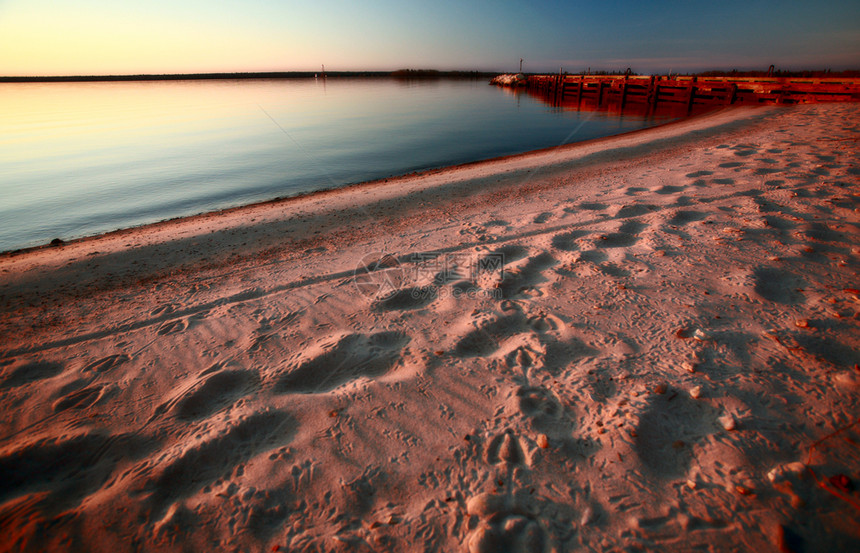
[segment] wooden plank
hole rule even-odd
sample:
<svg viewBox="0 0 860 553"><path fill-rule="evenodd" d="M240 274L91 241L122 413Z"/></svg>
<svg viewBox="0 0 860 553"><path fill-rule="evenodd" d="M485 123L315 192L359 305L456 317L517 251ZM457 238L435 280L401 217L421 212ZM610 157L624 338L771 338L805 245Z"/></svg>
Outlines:
<svg viewBox="0 0 860 553"><path fill-rule="evenodd" d="M646 104L655 106L659 103L684 105L689 108L695 105L715 105L775 103L798 103L848 101L860 101L860 79L820 78L777 78L656 76L639 76L617 75L607 76L585 75L558 75L531 75L528 80L529 89L538 94L545 96L550 103L557 104L566 102L575 95L578 105L585 101L601 104L618 104L622 108L628 104Z"/></svg>

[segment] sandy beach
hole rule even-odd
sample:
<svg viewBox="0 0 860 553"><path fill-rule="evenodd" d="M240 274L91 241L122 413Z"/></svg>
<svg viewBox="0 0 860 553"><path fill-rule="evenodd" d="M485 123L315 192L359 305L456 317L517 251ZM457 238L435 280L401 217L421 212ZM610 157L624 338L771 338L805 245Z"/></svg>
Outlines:
<svg viewBox="0 0 860 553"><path fill-rule="evenodd" d="M630 134L142 227L0 257L0 551L562 552L567 551L851 551L860 547L860 152L860 104L820 104L791 107L734 108Z"/></svg>

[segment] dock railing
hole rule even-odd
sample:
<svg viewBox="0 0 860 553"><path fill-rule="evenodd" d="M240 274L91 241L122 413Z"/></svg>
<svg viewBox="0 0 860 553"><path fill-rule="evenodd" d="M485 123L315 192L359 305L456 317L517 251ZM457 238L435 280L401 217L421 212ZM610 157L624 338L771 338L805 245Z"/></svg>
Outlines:
<svg viewBox="0 0 860 553"><path fill-rule="evenodd" d="M668 105L692 110L697 106L721 106L737 104L792 104L843 101L860 101L860 79L818 78L742 78L728 77L601 75L559 75L533 75L528 77L527 89L556 105L586 104L599 106L612 105L623 110L628 104L656 107Z"/></svg>

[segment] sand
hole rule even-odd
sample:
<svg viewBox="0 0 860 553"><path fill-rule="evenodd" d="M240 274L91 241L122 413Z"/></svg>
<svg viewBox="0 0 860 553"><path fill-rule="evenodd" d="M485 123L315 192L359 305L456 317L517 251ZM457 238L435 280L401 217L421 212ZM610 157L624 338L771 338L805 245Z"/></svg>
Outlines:
<svg viewBox="0 0 860 553"><path fill-rule="evenodd" d="M0 257L0 551L456 551L479 552L644 551L848 551L860 545L860 332L860 240L860 105L823 104L794 107L736 108L628 135L134 229Z"/></svg>

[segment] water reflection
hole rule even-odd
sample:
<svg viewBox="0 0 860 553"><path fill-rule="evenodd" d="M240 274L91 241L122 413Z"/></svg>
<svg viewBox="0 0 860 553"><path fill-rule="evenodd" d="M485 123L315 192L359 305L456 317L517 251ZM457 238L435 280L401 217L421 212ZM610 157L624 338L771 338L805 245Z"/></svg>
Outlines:
<svg viewBox="0 0 860 553"><path fill-rule="evenodd" d="M670 119L666 116L618 117L608 112L589 113L548 105L532 96L510 94L481 80L308 78L283 80L110 82L106 83L3 83L0 91L0 251L45 243L56 237L66 239L165 219L421 170L522 152L634 130Z"/></svg>
<svg viewBox="0 0 860 553"><path fill-rule="evenodd" d="M679 102L666 102L654 103L635 98L625 98L614 90L615 94L606 94L600 101L580 95L572 94L562 96L553 92L546 92L531 88L506 88L509 94L518 95L525 95L562 111L581 112L598 112L622 117L632 117L648 120L655 118L662 119L676 119L706 113L720 108L721 106L695 103L691 105Z"/></svg>

